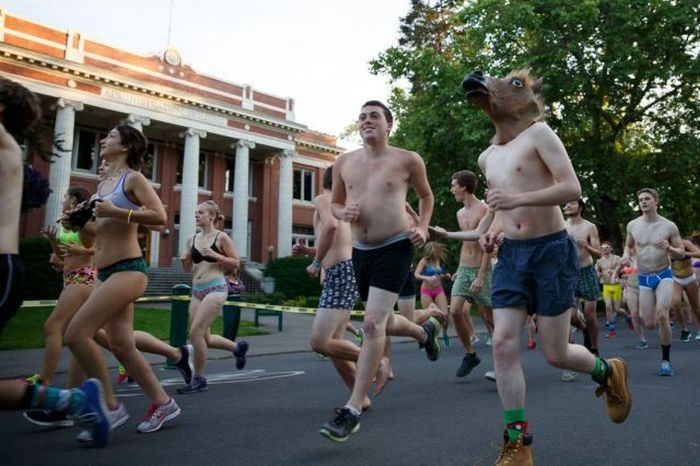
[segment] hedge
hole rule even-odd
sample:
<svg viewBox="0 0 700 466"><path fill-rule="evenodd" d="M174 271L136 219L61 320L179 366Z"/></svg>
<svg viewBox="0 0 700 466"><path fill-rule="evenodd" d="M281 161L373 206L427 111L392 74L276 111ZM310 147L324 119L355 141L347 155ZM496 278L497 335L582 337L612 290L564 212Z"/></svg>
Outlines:
<svg viewBox="0 0 700 466"><path fill-rule="evenodd" d="M307 275L306 268L312 260L308 257L298 256L290 256L273 260L267 263L264 274L275 279L275 291L282 294L285 299L289 299L304 296L319 296L321 292L321 286L318 278L312 278Z"/></svg>

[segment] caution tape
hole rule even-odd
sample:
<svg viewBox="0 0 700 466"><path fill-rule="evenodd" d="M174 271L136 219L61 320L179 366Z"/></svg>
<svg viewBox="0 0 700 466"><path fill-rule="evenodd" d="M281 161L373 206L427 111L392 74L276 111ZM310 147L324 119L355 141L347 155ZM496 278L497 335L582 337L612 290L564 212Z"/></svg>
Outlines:
<svg viewBox="0 0 700 466"><path fill-rule="evenodd" d="M226 301L224 305L243 308L290 313L314 315L318 312L316 308L279 305L256 303L251 303L236 301ZM154 302L190 301L191 297L183 294L178 296L143 297L136 300L137 303ZM22 309L42 307L55 306L58 300L34 300L32 301L25 301L22 306ZM350 311L351 316L360 316L364 315L364 311L358 310Z"/></svg>

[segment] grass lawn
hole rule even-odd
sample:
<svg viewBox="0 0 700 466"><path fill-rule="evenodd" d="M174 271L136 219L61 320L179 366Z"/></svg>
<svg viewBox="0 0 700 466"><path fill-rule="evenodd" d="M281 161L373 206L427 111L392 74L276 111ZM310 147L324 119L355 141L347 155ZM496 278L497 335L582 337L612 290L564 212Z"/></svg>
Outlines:
<svg viewBox="0 0 700 466"><path fill-rule="evenodd" d="M0 337L0 350L11 350L16 349L39 348L44 347L43 324L54 307L36 307L34 308L20 309L16 315L10 322ZM153 308L136 306L134 329L146 331L162 340L168 340L170 333L170 309ZM244 336L264 334L265 332L254 327L252 322L241 320L237 336ZM223 317L218 317L212 326L212 333L222 334L223 324Z"/></svg>

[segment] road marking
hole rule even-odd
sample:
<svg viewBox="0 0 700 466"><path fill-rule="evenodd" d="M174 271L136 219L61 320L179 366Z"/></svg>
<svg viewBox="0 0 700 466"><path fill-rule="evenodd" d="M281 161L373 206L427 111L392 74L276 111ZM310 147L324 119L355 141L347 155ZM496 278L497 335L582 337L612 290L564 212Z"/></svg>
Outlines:
<svg viewBox="0 0 700 466"><path fill-rule="evenodd" d="M269 372L262 369L256 370L240 371L233 373L215 373L206 375L208 385L240 383L278 379L304 375L306 371L291 371ZM138 385L135 383L127 385L119 385L115 387L115 396L127 397L143 395L143 393ZM183 386L184 383L181 377L160 380L161 385L165 387L174 386Z"/></svg>

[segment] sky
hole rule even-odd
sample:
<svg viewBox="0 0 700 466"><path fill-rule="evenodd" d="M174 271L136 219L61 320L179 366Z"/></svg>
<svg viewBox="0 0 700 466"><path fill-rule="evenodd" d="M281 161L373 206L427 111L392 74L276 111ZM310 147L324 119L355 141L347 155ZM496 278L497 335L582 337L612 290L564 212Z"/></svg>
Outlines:
<svg viewBox="0 0 700 466"><path fill-rule="evenodd" d="M356 119L362 102L373 99L388 101L389 88L387 77L370 75L368 62L388 47L398 44L400 18L408 13L411 0L122 0L115 2L100 0L0 0L0 7L10 13L58 29L78 31L90 39L141 55L159 54L169 43L180 52L183 62L198 72L238 84L251 84L254 88L282 97L294 97L296 121L314 130L337 136ZM169 28L171 3L173 27Z"/></svg>

